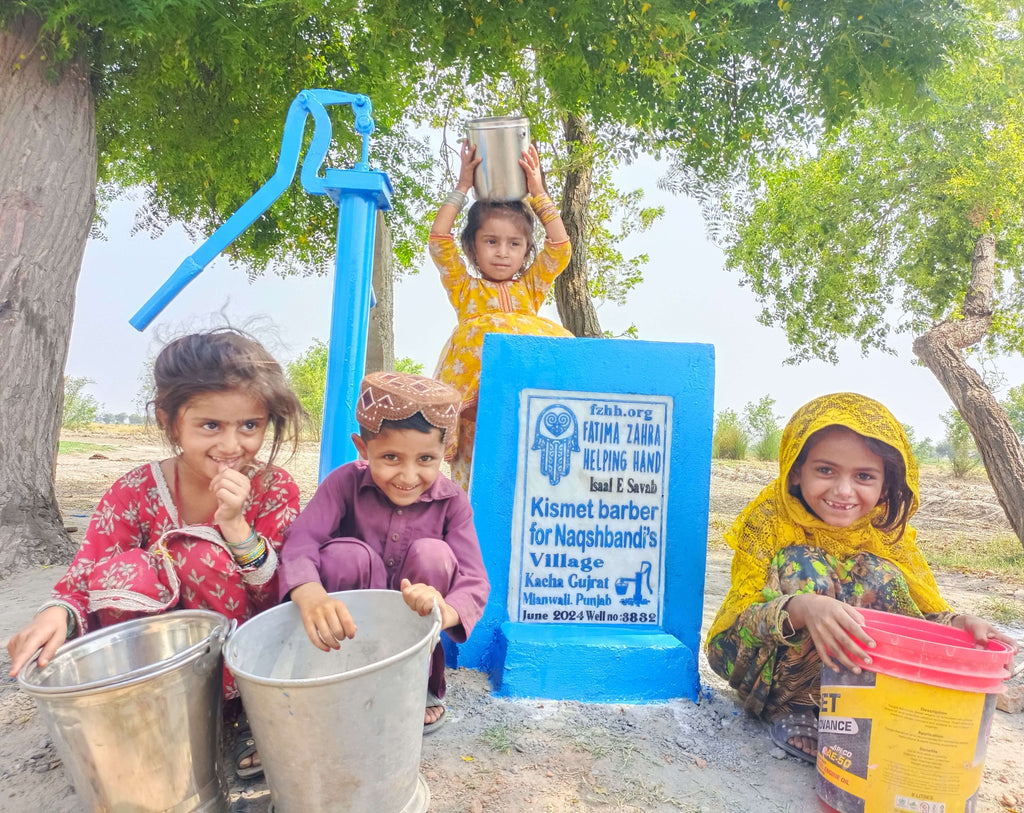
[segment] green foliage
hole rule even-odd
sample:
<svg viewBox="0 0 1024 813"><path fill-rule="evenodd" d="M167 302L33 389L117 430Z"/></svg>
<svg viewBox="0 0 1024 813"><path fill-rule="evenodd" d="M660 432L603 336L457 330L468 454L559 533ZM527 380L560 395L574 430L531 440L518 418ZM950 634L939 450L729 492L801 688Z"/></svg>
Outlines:
<svg viewBox="0 0 1024 813"><path fill-rule="evenodd" d="M465 65L455 73L467 89L477 78L513 72L510 66L525 61L530 75L507 105L513 107L539 85L548 90L559 110L587 116L596 129L612 129L618 155L628 158L641 148L669 148L681 165L715 177L742 155L776 144L781 129L805 133L846 118L864 99L911 96L916 82L942 58L947 43L963 38L963 12L955 2L938 7L920 0L903 3L832 0L796 4L723 0L713 3L638 3L633 0L572 1L530 0L514 3L445 3L442 13L427 3L411 12L401 0L390 1L405 11L406 25L431 31L423 40L440 35L447 44L443 64Z"/></svg>
<svg viewBox="0 0 1024 813"><path fill-rule="evenodd" d="M1024 441L1024 384L1010 388L1006 399L1002 403L1012 427L1019 437Z"/></svg>
<svg viewBox="0 0 1024 813"><path fill-rule="evenodd" d="M328 348L325 342L315 338L310 347L300 356L286 365L286 372L291 385L306 413L306 428L310 435L316 442L321 442L327 369Z"/></svg>
<svg viewBox="0 0 1024 813"><path fill-rule="evenodd" d="M618 334L610 330L603 330L603 338L618 338L639 339L640 337L639 330L635 324L636 323L632 323Z"/></svg>
<svg viewBox="0 0 1024 813"><path fill-rule="evenodd" d="M286 365L286 371L290 383L307 414L307 430L311 438L317 442L321 441L328 358L328 345L321 340L315 338L310 347L300 356ZM424 366L408 357L395 359L395 371L422 375Z"/></svg>
<svg viewBox="0 0 1024 813"><path fill-rule="evenodd" d="M743 460L746 456L749 444L749 438L737 413L733 410L727 409L717 412L712 443L712 455L716 459Z"/></svg>
<svg viewBox="0 0 1024 813"><path fill-rule="evenodd" d="M139 425L145 423L145 417L136 413L131 414L122 412L120 413L102 412L96 417L96 422L103 424L122 425L126 424Z"/></svg>
<svg viewBox="0 0 1024 813"><path fill-rule="evenodd" d="M424 375L424 364L415 361L409 357L403 357L395 359L394 368L396 372L407 373L419 375Z"/></svg>
<svg viewBox="0 0 1024 813"><path fill-rule="evenodd" d="M983 233L996 235L998 265L992 330L986 340L990 352L1024 352L1024 171L1024 16L1007 4L992 3L989 15L977 13L973 45L952 50L946 65L928 77L929 100L899 108L877 106L809 149L806 145L751 169L743 191L726 199L723 211L735 227L727 251L727 267L740 273L764 306L759 321L784 328L796 361L815 357L836 362L838 343L845 340L858 341L864 353L876 348L891 352L891 338L900 333L920 334L937 322L958 316L970 276L970 251Z"/></svg>
<svg viewBox="0 0 1024 813"><path fill-rule="evenodd" d="M591 227L588 238L588 278L590 294L596 299L624 304L630 291L643 280L643 270L650 258L645 252L627 258L621 251L622 242L631 235L648 231L664 214L664 207L643 207L643 190L639 189L624 193L611 182L611 169L618 167L614 161L597 164L589 212Z"/></svg>
<svg viewBox="0 0 1024 813"><path fill-rule="evenodd" d="M710 5L605 0L414 3L403 0L278 0L261 3L230 3L223 0L14 0L0 5L0 27L26 12L43 19L43 37L25 59L46 59L56 75L65 62L81 56L89 62L94 91L101 202L132 188L142 190L136 227L157 235L172 222L182 222L195 241L224 222L274 171L287 106L301 88L336 88L370 95L376 121L370 162L387 170L397 188L389 218L398 265L410 268L422 254L430 215L446 180L435 175L435 160L412 127L453 125L454 110L529 114L536 139L557 146L566 113L584 116L598 133L592 219L593 295L619 302L638 281L646 256L624 257L616 249L624 235L647 228L660 211L643 205L638 191L612 190L606 176L641 150L669 150L680 166L717 179L743 155L759 155L785 131L802 134L845 119L866 98L904 97L965 31L958 3L823 0L799 4L721 0ZM325 272L333 259L335 208L325 199L308 196L297 183L234 242L228 256L258 274L270 266L283 274ZM348 108L333 108L335 145L328 160L333 167L353 164L359 152Z"/></svg>
<svg viewBox="0 0 1024 813"><path fill-rule="evenodd" d="M983 617L1004 625L1013 625L1020 626L1024 621L1024 603L1011 599L1000 597L990 597L982 603L981 612Z"/></svg>
<svg viewBox="0 0 1024 813"><path fill-rule="evenodd" d="M402 116L417 100L415 87L424 81L430 67L409 43L405 26L392 30L369 22L371 12L352 0L281 0L270 3L230 3L219 0L132 0L22 0L0 7L0 26L25 10L44 19L43 37L29 58L45 58L56 66L79 55L90 62L94 89L101 201L130 187L142 189L137 227L158 235L172 221L181 221L195 240L217 227L274 174L287 107L301 88L335 88L370 94L378 129L372 143L371 162L401 179L401 194L394 195L391 224L397 259L409 260L425 241L425 230L414 214L435 198L430 187L433 158L424 144L410 135ZM272 264L282 274L329 269L334 254L336 209L326 198L309 196L297 182L231 246L230 257L259 272ZM358 140L353 131L351 108L331 108L336 143L328 160L332 166L351 166L358 158Z"/></svg>
<svg viewBox="0 0 1024 813"><path fill-rule="evenodd" d="M498 724L488 728L481 734L481 738L491 749L500 753L509 753L518 747L515 729L505 724Z"/></svg>
<svg viewBox="0 0 1024 813"><path fill-rule="evenodd" d="M922 440L917 440L914 428L908 424L903 424L903 428L908 438L911 448L912 453L919 464L930 462L937 459L937 452L933 443L929 437L926 437Z"/></svg>
<svg viewBox="0 0 1024 813"><path fill-rule="evenodd" d="M744 409L744 417L750 429L753 442L752 452L760 460L778 460L782 433L780 422L784 417L775 413L775 399L767 395L756 402L748 402Z"/></svg>
<svg viewBox="0 0 1024 813"><path fill-rule="evenodd" d="M86 377L64 376L64 393L62 419L61 426L67 429L75 429L84 427L95 421L101 406L96 398L84 390L93 381Z"/></svg>
<svg viewBox="0 0 1024 813"><path fill-rule="evenodd" d="M969 427L955 407L951 407L949 411L940 416L947 429L945 440L948 445L954 478L963 478L980 465L981 461L972 436Z"/></svg>

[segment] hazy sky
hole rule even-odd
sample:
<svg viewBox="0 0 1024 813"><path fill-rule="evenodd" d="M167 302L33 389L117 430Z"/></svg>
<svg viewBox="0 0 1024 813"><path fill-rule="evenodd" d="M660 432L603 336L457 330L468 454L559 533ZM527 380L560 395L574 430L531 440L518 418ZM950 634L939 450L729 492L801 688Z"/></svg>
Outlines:
<svg viewBox="0 0 1024 813"><path fill-rule="evenodd" d="M625 307L606 303L598 309L603 329L620 332L634 322L643 340L708 343L716 347L716 408L741 410L745 404L770 394L784 419L815 395L849 389L879 399L902 421L914 426L918 438L940 439L945 433L939 415L951 407L947 396L930 372L914 363L908 337L899 344L896 357L876 353L864 360L855 346L843 347L837 367L819 362L784 367L788 349L782 331L757 324L758 304L736 275L724 271L722 252L706 240L697 204L657 190L658 168L652 160L644 160L620 173L621 186L646 189L646 202L665 205L666 215L645 235L631 237L623 247L628 255L646 251L650 256L643 283L632 292ZM183 331L217 324L222 309L234 325L256 316L267 317L261 327L274 326L277 334L256 331L282 363L301 354L315 338L328 339L333 278L280 278L269 274L250 283L242 271L221 260L212 263L164 311L143 334L130 327L128 319L199 244L192 244L181 229L170 229L159 239L130 234L134 204L126 200L109 210L106 241L90 241L83 261L67 373L95 381L88 389L110 412L135 412L143 368L165 339ZM395 282L395 355L413 357L430 373L456 320L432 265L425 260L420 273ZM1000 365L1010 387L1024 381L1024 359L1006 359Z"/></svg>

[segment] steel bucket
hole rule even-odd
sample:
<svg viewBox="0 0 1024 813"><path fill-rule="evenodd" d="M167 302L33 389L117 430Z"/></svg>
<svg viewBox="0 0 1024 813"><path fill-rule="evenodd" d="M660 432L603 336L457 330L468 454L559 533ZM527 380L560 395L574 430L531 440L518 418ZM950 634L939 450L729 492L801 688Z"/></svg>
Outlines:
<svg viewBox="0 0 1024 813"><path fill-rule="evenodd" d="M528 193L524 172L519 162L523 150L527 149L530 142L528 118L507 116L471 119L466 126L469 143L476 146L476 156L482 159L474 174L474 190L477 200L511 201L523 199Z"/></svg>
<svg viewBox="0 0 1024 813"><path fill-rule="evenodd" d="M18 673L20 687L34 698L84 809L107 813L185 813L189 811L225 813L228 809L227 786L219 761L222 691L221 648L232 624L221 614L204 610L179 610L106 627L64 644L44 669L34 659Z"/></svg>
<svg viewBox="0 0 1024 813"><path fill-rule="evenodd" d="M441 620L439 609L422 618L406 605L400 592L388 590L360 590L331 593L346 604L358 627L356 638L344 641L340 649L325 653L313 646L306 635L297 606L288 601L255 617L233 634L225 649L225 661L237 682L260 755L276 813L422 813L428 809L430 793L419 771L429 659L439 639Z"/></svg>

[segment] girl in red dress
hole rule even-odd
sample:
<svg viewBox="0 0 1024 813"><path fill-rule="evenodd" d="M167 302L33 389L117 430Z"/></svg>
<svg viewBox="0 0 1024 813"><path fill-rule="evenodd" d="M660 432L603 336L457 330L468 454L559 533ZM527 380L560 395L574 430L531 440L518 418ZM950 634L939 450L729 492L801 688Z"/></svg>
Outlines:
<svg viewBox="0 0 1024 813"><path fill-rule="evenodd" d="M296 447L303 410L278 363L257 341L231 328L184 336L168 344L156 358L154 412L175 454L170 458L136 467L116 481L97 505L80 548L64 577L55 585L52 597L8 644L13 677L40 647L39 666L45 666L66 639L121 621L178 608L214 610L240 623L278 602L277 567L283 532L299 512L299 489L289 474L272 463L284 443ZM237 765L239 772L260 771L254 748ZM266 463L256 459L269 429L273 436ZM237 690L225 669L225 697L237 697Z"/></svg>

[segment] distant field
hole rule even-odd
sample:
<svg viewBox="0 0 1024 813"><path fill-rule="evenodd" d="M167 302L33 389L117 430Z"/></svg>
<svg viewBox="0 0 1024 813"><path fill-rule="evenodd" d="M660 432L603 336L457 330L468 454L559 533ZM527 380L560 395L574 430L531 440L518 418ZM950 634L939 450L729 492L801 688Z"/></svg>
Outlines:
<svg viewBox="0 0 1024 813"><path fill-rule="evenodd" d="M65 441L61 440L59 444L59 454L77 454L113 451L117 449L115 445L75 441Z"/></svg>

